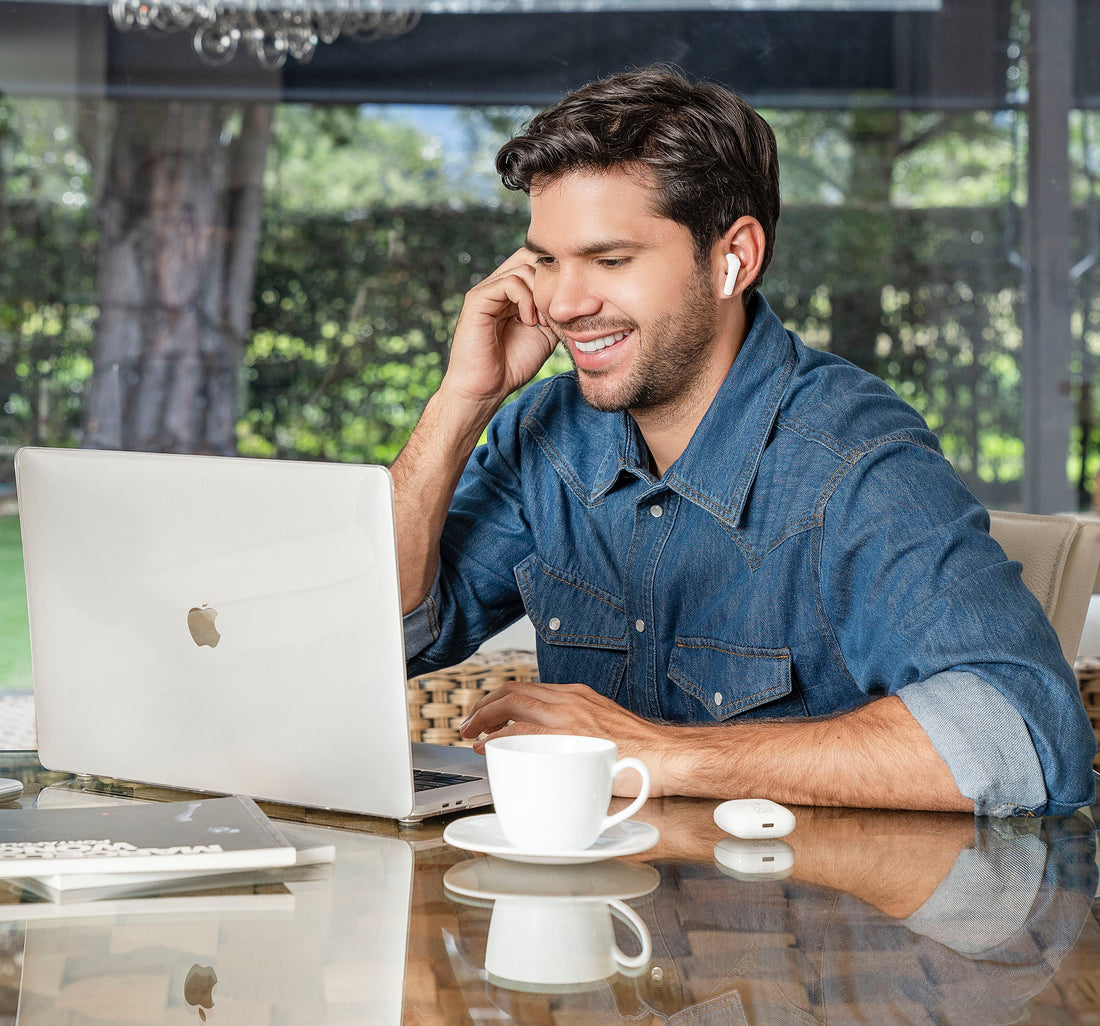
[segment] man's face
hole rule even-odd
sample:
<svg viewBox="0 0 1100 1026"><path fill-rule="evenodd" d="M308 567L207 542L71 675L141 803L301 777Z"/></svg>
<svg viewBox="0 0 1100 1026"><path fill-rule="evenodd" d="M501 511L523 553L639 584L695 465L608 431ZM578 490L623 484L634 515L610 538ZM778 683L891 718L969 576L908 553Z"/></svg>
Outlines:
<svg viewBox="0 0 1100 1026"><path fill-rule="evenodd" d="M697 389L706 388L714 356L718 306L709 269L698 264L690 232L683 225L653 213L654 194L641 176L620 171L599 174L575 173L532 189L528 247L535 255L535 302L572 357L584 399L601 411L671 408Z"/></svg>

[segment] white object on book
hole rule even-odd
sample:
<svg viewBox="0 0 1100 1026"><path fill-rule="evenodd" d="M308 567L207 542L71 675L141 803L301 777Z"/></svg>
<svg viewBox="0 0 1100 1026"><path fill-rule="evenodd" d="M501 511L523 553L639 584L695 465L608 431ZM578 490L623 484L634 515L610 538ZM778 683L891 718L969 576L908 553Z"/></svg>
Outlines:
<svg viewBox="0 0 1100 1026"><path fill-rule="evenodd" d="M208 890L284 882L302 877L296 871L334 862L336 848L332 843L322 844L303 836L288 825L279 827L289 843L294 845L296 856L293 865L251 869L206 869L195 871L160 871L156 869L138 873L74 873L22 878L17 883L27 891L55 902L73 902L150 895L178 894L185 891Z"/></svg>
<svg viewBox="0 0 1100 1026"><path fill-rule="evenodd" d="M298 856L295 849L249 797L232 796L198 800L68 809L0 810L0 878L44 877L65 874L132 874L145 871L185 873L208 870L250 869L292 865Z"/></svg>

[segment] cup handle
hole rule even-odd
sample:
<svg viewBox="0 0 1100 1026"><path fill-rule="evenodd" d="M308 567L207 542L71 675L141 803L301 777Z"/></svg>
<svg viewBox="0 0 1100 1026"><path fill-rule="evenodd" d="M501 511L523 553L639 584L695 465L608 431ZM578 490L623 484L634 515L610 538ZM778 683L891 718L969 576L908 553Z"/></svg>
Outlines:
<svg viewBox="0 0 1100 1026"><path fill-rule="evenodd" d="M608 903L612 912L632 930L639 942L641 950L637 956L626 956L616 944L613 948L613 955L617 964L624 970L636 970L644 968L649 963L652 953L652 944L649 932L645 924L633 909L620 900L613 900Z"/></svg>
<svg viewBox="0 0 1100 1026"><path fill-rule="evenodd" d="M611 816L605 817L600 829L601 834L612 826L629 818L645 803L649 795L650 787L650 774L647 766L639 759L630 757L619 760L615 763L612 769L612 780L625 769L635 769L640 775L642 780L638 795L630 805Z"/></svg>

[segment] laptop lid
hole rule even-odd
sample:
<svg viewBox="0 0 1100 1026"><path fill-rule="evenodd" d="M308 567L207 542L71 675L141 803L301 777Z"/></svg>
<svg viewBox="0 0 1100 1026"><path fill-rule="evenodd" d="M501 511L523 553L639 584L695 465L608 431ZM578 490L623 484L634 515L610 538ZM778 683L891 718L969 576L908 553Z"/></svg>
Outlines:
<svg viewBox="0 0 1100 1026"><path fill-rule="evenodd" d="M391 477L379 466L28 447L15 457L26 573L40 761L48 768L402 819L419 818L414 796ZM488 801L486 783L478 781L475 796L454 800L448 809Z"/></svg>

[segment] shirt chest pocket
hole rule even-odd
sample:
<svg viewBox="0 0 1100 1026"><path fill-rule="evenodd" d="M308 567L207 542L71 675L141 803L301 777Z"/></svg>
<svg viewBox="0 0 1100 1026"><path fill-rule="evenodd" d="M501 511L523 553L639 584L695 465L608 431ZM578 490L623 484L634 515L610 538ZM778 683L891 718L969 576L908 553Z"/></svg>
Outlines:
<svg viewBox="0 0 1100 1026"><path fill-rule="evenodd" d="M627 652L626 620L622 604L616 598L594 584L530 556L514 570L526 611L536 630L540 679L546 682L583 683L612 698L617 696L626 664Z"/></svg>
<svg viewBox="0 0 1100 1026"><path fill-rule="evenodd" d="M669 663L668 678L677 687L668 697L676 708L667 710L669 716L681 721L705 722L709 720L724 721L757 709L757 715L806 715L806 709L792 683L790 650L786 648L762 648L734 645L708 638L678 637Z"/></svg>

